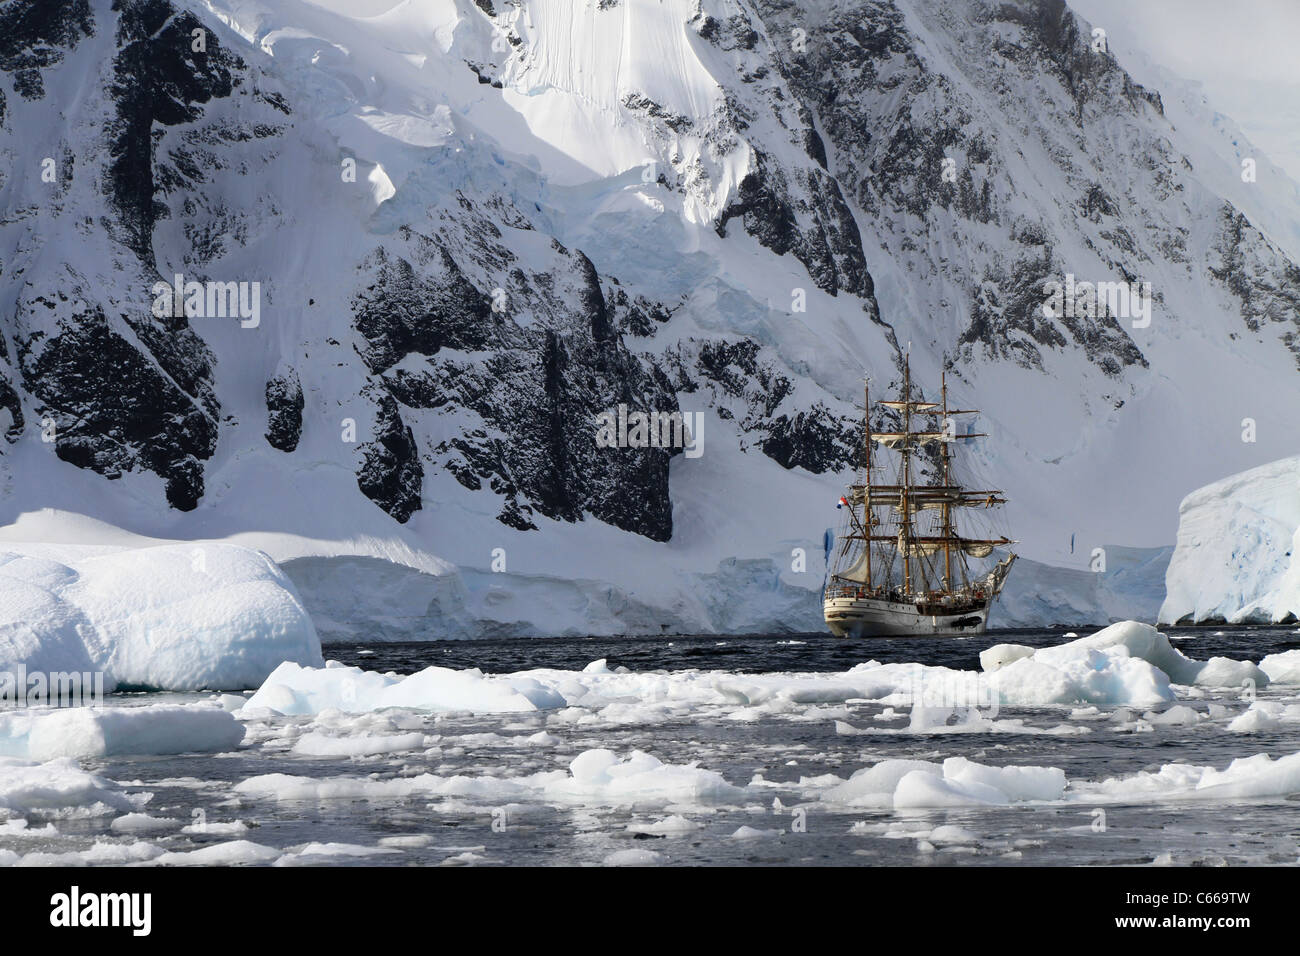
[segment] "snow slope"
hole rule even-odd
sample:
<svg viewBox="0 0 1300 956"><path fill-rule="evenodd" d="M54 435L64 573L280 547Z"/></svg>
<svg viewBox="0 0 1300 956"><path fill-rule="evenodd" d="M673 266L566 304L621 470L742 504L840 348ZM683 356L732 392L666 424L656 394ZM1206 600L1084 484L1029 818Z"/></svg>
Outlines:
<svg viewBox="0 0 1300 956"><path fill-rule="evenodd" d="M1237 474L1194 491L1181 502L1177 544L1167 572L1167 595L1158 615L1161 621L1291 622L1300 614L1300 558L1296 558L1300 540L1300 457L1291 457Z"/></svg>

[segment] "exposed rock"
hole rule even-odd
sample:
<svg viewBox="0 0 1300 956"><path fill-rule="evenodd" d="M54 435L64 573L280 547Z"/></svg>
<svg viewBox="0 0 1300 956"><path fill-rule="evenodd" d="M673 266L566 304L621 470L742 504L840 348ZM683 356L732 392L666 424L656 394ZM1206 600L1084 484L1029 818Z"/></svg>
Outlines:
<svg viewBox="0 0 1300 956"><path fill-rule="evenodd" d="M297 371L291 367L283 367L266 385L266 401L268 412L268 430L265 437L272 446L284 452L291 452L296 449L301 435L304 398Z"/></svg>

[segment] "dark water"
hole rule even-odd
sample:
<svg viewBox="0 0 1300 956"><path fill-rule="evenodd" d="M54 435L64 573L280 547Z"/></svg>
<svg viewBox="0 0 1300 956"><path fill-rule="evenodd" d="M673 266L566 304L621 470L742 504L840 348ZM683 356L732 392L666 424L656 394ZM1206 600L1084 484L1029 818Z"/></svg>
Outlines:
<svg viewBox="0 0 1300 956"><path fill-rule="evenodd" d="M980 652L998 643L1012 643L1042 648L1074 639L1066 634L1088 635L1092 629L1079 630L995 630L982 635L947 638L843 639L824 633L790 635L538 638L326 645L325 657L370 670L410 674L429 666L479 669L486 673L505 673L536 668L579 670L592 661L605 657L610 667L624 666L632 670L725 670L755 673L775 671L806 672L842 671L872 659L882 663L909 662L978 671ZM1164 631L1185 655L1202 660L1217 656L1258 661L1264 656L1300 647L1300 634L1295 626L1169 628Z"/></svg>

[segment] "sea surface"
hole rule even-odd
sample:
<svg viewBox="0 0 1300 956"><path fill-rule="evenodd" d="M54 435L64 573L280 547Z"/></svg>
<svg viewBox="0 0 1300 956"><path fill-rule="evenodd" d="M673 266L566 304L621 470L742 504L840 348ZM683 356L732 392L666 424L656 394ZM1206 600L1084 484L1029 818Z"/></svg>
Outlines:
<svg viewBox="0 0 1300 956"><path fill-rule="evenodd" d="M1228 731L1227 722L1250 706L1239 688L1195 689L1178 703L1208 716L1194 724L1140 726L1143 708L1101 707L1094 713L1002 707L997 718L1023 721L1024 732L910 732L905 708L891 714L879 702L809 703L742 718L715 708L647 718L632 700L624 720L601 714L579 722L548 715L403 714L399 726L383 726L384 715L296 717L256 722L239 751L217 755L122 756L83 760L81 764L134 793L151 793L147 814L177 821L243 822L245 832L112 834L102 818L57 818L58 838L0 843L18 852L76 853L95 841L145 841L166 851L186 852L237 839L284 851L283 863L331 865L585 865L625 861L673 865L943 865L1294 864L1300 856L1300 803L1295 795L1250 800L1078 802L913 810L833 806L817 798L836 779L891 757L937 761L960 756L986 765L1058 767L1074 787L1181 763L1223 769L1234 759L1264 752L1276 758L1300 751L1300 721L1247 735ZM369 670L411 674L431 665L503 674L543 667L579 671L596 659L637 673L696 671L736 674L842 672L865 661L914 662L977 671L979 651L999 642L1046 646L1072 639L1068 632L1037 630L948 639L848 640L812 635L525 639L326 646L326 657ZM701 766L746 789L744 798L721 805L663 804L650 798L612 805L531 798L491 782L565 769L577 754L601 747L624 757L640 750L667 764ZM1183 654L1202 660L1217 656L1258 661L1265 655L1300 648L1296 627L1216 627L1166 630ZM440 741L433 749L338 757L305 756L293 748L304 732L356 735L409 731L414 726ZM349 795L300 799L240 793L239 782L265 774L360 782ZM396 795L374 785L424 774L473 780L455 793ZM208 699L212 695L115 694L110 707ZM1297 704L1297 687L1259 691L1259 698ZM302 852L310 844L335 845L334 851ZM1034 733L1063 727L1075 733Z"/></svg>

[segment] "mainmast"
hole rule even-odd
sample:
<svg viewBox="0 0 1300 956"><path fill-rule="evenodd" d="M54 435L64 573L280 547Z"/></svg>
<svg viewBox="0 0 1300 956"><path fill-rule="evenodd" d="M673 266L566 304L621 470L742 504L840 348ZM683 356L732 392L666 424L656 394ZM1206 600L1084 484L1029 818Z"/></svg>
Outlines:
<svg viewBox="0 0 1300 956"><path fill-rule="evenodd" d="M905 358L905 373L903 395L903 433L905 437L901 445L901 485L900 498L902 511L899 538L899 543L903 561L903 592L905 596L910 593L911 575L911 549L910 452L911 414L910 356Z"/></svg>
<svg viewBox="0 0 1300 956"><path fill-rule="evenodd" d="M864 440L865 464L863 507L864 527L864 537L866 584L869 591L873 586L871 556L872 548L870 538L874 522L874 514L871 503L871 455L872 437L870 419L869 379L864 379Z"/></svg>

